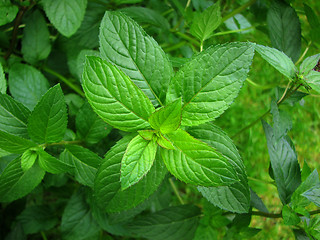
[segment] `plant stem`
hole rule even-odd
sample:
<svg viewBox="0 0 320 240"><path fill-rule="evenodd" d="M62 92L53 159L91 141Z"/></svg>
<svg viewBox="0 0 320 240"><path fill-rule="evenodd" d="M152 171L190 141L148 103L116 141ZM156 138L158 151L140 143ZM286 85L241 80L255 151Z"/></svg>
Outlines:
<svg viewBox="0 0 320 240"><path fill-rule="evenodd" d="M78 145L82 143L84 141L79 140L76 140L72 141L62 141L54 143L45 144L39 145L42 147L54 146L59 145L65 145L74 144Z"/></svg>
<svg viewBox="0 0 320 240"><path fill-rule="evenodd" d="M252 81L251 79L247 78L246 81L253 86L257 88L265 90L266 89L271 89L277 86L278 85L271 85L273 84L265 85L260 85Z"/></svg>
<svg viewBox="0 0 320 240"><path fill-rule="evenodd" d="M251 215L258 216L260 216L270 218L282 218L282 214L281 212L279 213L267 213L259 211L253 211L252 210ZM309 212L310 215L315 215L320 213L320 209L312 211ZM296 214L299 216L304 216L301 214Z"/></svg>
<svg viewBox="0 0 320 240"><path fill-rule="evenodd" d="M267 181L259 179L258 179L251 177L247 177L247 179L254 181L263 183L267 184L271 184L274 185L274 182L272 181Z"/></svg>
<svg viewBox="0 0 320 240"><path fill-rule="evenodd" d="M298 60L295 64L296 65L298 65L303 59L307 53L309 49L311 44L312 44L312 41L308 42L308 44L305 50Z"/></svg>
<svg viewBox="0 0 320 240"><path fill-rule="evenodd" d="M176 34L180 37L191 42L197 46L200 46L200 43L198 41L191 37L186 34L176 31L171 31Z"/></svg>
<svg viewBox="0 0 320 240"><path fill-rule="evenodd" d="M45 67L41 68L46 72L49 73L54 76L56 77L71 88L73 90L81 96L84 97L85 95L79 86L74 84L75 83L73 83L68 79L63 76L55 71L45 66Z"/></svg>
<svg viewBox="0 0 320 240"><path fill-rule="evenodd" d="M246 31L251 29L255 29L256 27L254 26L250 26L252 27L249 27L241 29L227 31L221 32L216 33L211 36L217 36L230 34L235 33Z"/></svg>
<svg viewBox="0 0 320 240"><path fill-rule="evenodd" d="M190 5L191 1L192 0L188 0L186 5L185 8L185 12Z"/></svg>
<svg viewBox="0 0 320 240"><path fill-rule="evenodd" d="M40 232L43 240L47 240L47 238L44 232L42 231Z"/></svg>
<svg viewBox="0 0 320 240"><path fill-rule="evenodd" d="M252 0L243 5L231 12L229 14L222 18L222 22L223 22L239 13L246 9L246 8L250 6L256 2L256 0Z"/></svg>
<svg viewBox="0 0 320 240"><path fill-rule="evenodd" d="M169 181L172 188L180 203L183 204L184 204L184 202L180 195L178 190L175 185L172 179L173 178L169 178Z"/></svg>

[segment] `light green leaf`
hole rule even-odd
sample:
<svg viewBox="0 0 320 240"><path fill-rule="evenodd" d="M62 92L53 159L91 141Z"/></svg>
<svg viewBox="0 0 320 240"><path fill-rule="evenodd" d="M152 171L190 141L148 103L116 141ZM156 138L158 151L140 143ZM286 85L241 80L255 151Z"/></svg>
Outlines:
<svg viewBox="0 0 320 240"><path fill-rule="evenodd" d="M182 125L198 125L202 123L210 121L220 116L230 105L233 102L245 80L251 64L254 52L254 45L250 43L240 43L235 42L211 47L205 50L188 62L179 70L173 79L169 88L167 96L167 104L182 96L183 107L182 116Z"/></svg>
<svg viewBox="0 0 320 240"><path fill-rule="evenodd" d="M38 149L37 152L38 156L39 166L46 171L51 173L54 174L65 173L69 171L72 167L72 166L49 154L43 150L42 149Z"/></svg>
<svg viewBox="0 0 320 240"><path fill-rule="evenodd" d="M295 77L298 71L296 67L292 61L287 55L280 51L274 48L272 48L260 45L255 45L255 50L270 64L282 74L292 81Z"/></svg>
<svg viewBox="0 0 320 240"><path fill-rule="evenodd" d="M180 206L170 207L157 212L138 217L131 223L127 227L129 231L141 237L154 240L176 240L181 239L188 240L192 240L198 224L200 213L201 213L199 208L195 206L191 205L182 205Z"/></svg>
<svg viewBox="0 0 320 240"><path fill-rule="evenodd" d="M124 131L134 131L147 128L149 124L147 120L150 115L154 112L154 108L151 102L144 94L126 75L111 64L106 61L92 56L87 58L85 65L83 77L83 86L86 96L94 111L105 121L112 126Z"/></svg>
<svg viewBox="0 0 320 240"><path fill-rule="evenodd" d="M253 31L254 29L253 30L251 23L247 20L246 16L245 18L242 14L237 14L232 17L226 20L224 23L229 30L234 31L238 34L246 34ZM245 29L247 30L244 30Z"/></svg>
<svg viewBox="0 0 320 240"><path fill-rule="evenodd" d="M37 146L35 143L29 140L22 138L18 136L12 135L8 133L1 131L0 132L0 148L11 153L22 153L28 149Z"/></svg>
<svg viewBox="0 0 320 240"><path fill-rule="evenodd" d="M36 152L34 150L28 149L22 154L21 159L21 167L23 171L26 171L30 169L34 164L38 156Z"/></svg>
<svg viewBox="0 0 320 240"><path fill-rule="evenodd" d="M161 147L169 150L174 150L175 148L172 143L161 134L160 133L156 140L157 144Z"/></svg>
<svg viewBox="0 0 320 240"><path fill-rule="evenodd" d="M121 178L120 176L121 186L122 190L124 190L140 181L150 170L154 162L157 150L157 145L154 140L149 141L145 140L139 135L131 140L122 159L121 164Z"/></svg>
<svg viewBox="0 0 320 240"><path fill-rule="evenodd" d="M67 126L67 110L65 101L64 96L59 83L57 85L49 89L47 93L41 98L39 102L34 109L29 118L28 125L28 131L31 139L39 143L49 143L58 142L63 139Z"/></svg>
<svg viewBox="0 0 320 240"><path fill-rule="evenodd" d="M205 11L198 15L193 19L190 31L191 34L196 37L202 42L211 37L211 36L213 32L221 23L222 17L221 19L220 2L216 2L216 3L206 9Z"/></svg>
<svg viewBox="0 0 320 240"><path fill-rule="evenodd" d="M101 56L115 65L127 75L131 78L134 83L142 90L155 105L159 104L164 106L165 96L170 80L173 75L173 70L171 64L163 51L156 41L145 33L143 29L133 20L120 12L106 12L100 27L100 48Z"/></svg>
<svg viewBox="0 0 320 240"><path fill-rule="evenodd" d="M9 87L11 95L17 100L21 102L31 110L33 109L40 99L42 95L46 93L49 88L49 84L46 78L42 74L42 73L33 67L25 64L16 63L9 70Z"/></svg>
<svg viewBox="0 0 320 240"><path fill-rule="evenodd" d="M320 184L318 184L316 185L302 194L302 196L306 197L309 201L313 202L316 206L320 207Z"/></svg>
<svg viewBox="0 0 320 240"><path fill-rule="evenodd" d="M4 25L13 21L15 18L17 14L19 9L18 6L12 4L10 0L0 0L0 26Z"/></svg>
<svg viewBox="0 0 320 240"><path fill-rule="evenodd" d="M29 115L30 115L30 111L22 104L16 101L9 96L4 94L0 94L0 128L1 130L17 136L28 138L27 124Z"/></svg>
<svg viewBox="0 0 320 240"><path fill-rule="evenodd" d="M75 33L79 28L84 17L85 11L87 4L87 0L57 0L53 1L49 0L43 0L42 2L46 14L50 21L58 30L63 36L69 37Z"/></svg>
<svg viewBox="0 0 320 240"><path fill-rule="evenodd" d="M23 171L21 167L20 158L16 158L16 159L10 162L2 173L0 177L0 202L11 202L25 196L29 193L40 183L44 176L45 172L40 168L38 164L34 164L29 170Z"/></svg>
<svg viewBox="0 0 320 240"><path fill-rule="evenodd" d="M304 78L306 82L311 88L319 93L320 93L320 72L316 71L310 71L310 73L309 74L304 77L306 78Z"/></svg>
<svg viewBox="0 0 320 240"><path fill-rule="evenodd" d="M305 59L301 64L299 68L299 74L307 75L310 71L314 69L317 64L320 60L320 54L316 54L316 55L311 56Z"/></svg>
<svg viewBox="0 0 320 240"><path fill-rule="evenodd" d="M285 225L297 225L300 221L300 219L292 209L286 205L284 205L282 211L282 217Z"/></svg>
<svg viewBox="0 0 320 240"><path fill-rule="evenodd" d="M37 63L39 61L47 58L51 50L50 35L45 19L40 11L36 10L36 11L32 13L30 17L27 18L26 25L23 32L23 36L21 44L22 46L21 50L24 58L28 63L33 64Z"/></svg>
<svg viewBox="0 0 320 240"><path fill-rule="evenodd" d="M205 143L194 138L183 130L180 129L167 135L168 139L172 142L176 149L174 150L168 150L161 148L161 155L169 171L180 180L189 183L202 186L224 186L229 185L239 180L232 164L219 152Z"/></svg>
<svg viewBox="0 0 320 240"><path fill-rule="evenodd" d="M80 146L74 145L66 145L66 150L62 153L60 157L62 161L73 167L72 173L74 174L76 180L82 184L88 186L93 187L95 177L98 168L102 161L102 159L96 154L87 149Z"/></svg>
<svg viewBox="0 0 320 240"><path fill-rule="evenodd" d="M7 84L3 70L2 64L0 62L0 93L5 94L7 89Z"/></svg>
<svg viewBox="0 0 320 240"><path fill-rule="evenodd" d="M194 137L206 143L221 153L233 166L238 176L240 181L237 181L232 184L228 186L210 187L208 188L199 186L198 189L207 200L214 205L220 208L224 209L228 211L240 213L248 213L250 206L250 193L244 164L242 160L238 151L230 138L218 127L211 123L208 123L203 125L192 127L187 128L187 131Z"/></svg>
<svg viewBox="0 0 320 240"><path fill-rule="evenodd" d="M156 133L156 131L154 130L139 130L138 132L140 136L144 139L148 141L152 140Z"/></svg>
<svg viewBox="0 0 320 240"><path fill-rule="evenodd" d="M177 100L171 103L166 106L159 109L150 116L149 119L150 126L154 129L159 131L164 134L172 132L178 129L181 123L181 99L177 99Z"/></svg>

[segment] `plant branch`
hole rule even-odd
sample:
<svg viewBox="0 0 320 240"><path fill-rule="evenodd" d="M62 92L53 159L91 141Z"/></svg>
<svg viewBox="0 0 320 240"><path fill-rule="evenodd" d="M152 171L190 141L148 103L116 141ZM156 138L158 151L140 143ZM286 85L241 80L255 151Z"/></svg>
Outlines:
<svg viewBox="0 0 320 240"><path fill-rule="evenodd" d="M78 145L84 142L80 140L76 140L72 141L62 141L54 143L43 144L39 146L44 147L53 146L62 145L68 145L73 144Z"/></svg>
<svg viewBox="0 0 320 240"><path fill-rule="evenodd" d="M258 216L260 216L270 218L282 218L282 214L281 212L279 213L269 213L258 211L253 211L252 210L251 215ZM310 215L315 215L320 213L320 209L312 211L309 212ZM296 214L299 216L304 216L301 214Z"/></svg>
<svg viewBox="0 0 320 240"><path fill-rule="evenodd" d="M252 0L243 5L231 12L229 14L222 18L222 22L223 22L239 13L246 9L248 7L252 5L256 2L256 0Z"/></svg>
<svg viewBox="0 0 320 240"><path fill-rule="evenodd" d="M303 59L307 53L309 49L311 44L312 44L312 41L308 42L308 44L305 50L298 60L295 64L296 65L298 65Z"/></svg>
<svg viewBox="0 0 320 240"><path fill-rule="evenodd" d="M178 190L175 185L172 179L173 178L169 178L169 181L172 188L180 203L183 204L184 204L184 202L180 195Z"/></svg>
<svg viewBox="0 0 320 240"><path fill-rule="evenodd" d="M43 240L47 240L47 238L44 232L42 231L40 232Z"/></svg>

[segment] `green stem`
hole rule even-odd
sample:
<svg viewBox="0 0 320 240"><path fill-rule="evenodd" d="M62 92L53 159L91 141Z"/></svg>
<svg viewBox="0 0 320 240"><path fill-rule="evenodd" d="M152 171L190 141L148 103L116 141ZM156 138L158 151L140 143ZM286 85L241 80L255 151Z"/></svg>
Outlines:
<svg viewBox="0 0 320 240"><path fill-rule="evenodd" d="M47 238L44 232L42 231L40 232L43 240L47 240Z"/></svg>
<svg viewBox="0 0 320 240"><path fill-rule="evenodd" d="M192 0L188 0L186 5L185 8L185 12L190 5L191 1Z"/></svg>
<svg viewBox="0 0 320 240"><path fill-rule="evenodd" d="M84 97L85 95L81 89L78 85L76 85L68 79L63 76L55 71L45 66L41 69L48 73L56 77L71 88L73 90L81 96Z"/></svg>
<svg viewBox="0 0 320 240"><path fill-rule="evenodd" d="M252 27L249 27L241 29L232 30L228 31L220 32L214 34L211 36L217 36L230 34L235 33L246 31L251 29L255 29L256 27L254 26L250 26Z"/></svg>
<svg viewBox="0 0 320 240"><path fill-rule="evenodd" d="M174 45L166 47L163 48L165 52L170 52L180 48L183 46L184 46L188 43L185 41L181 41L183 42L180 42Z"/></svg>
<svg viewBox="0 0 320 240"><path fill-rule="evenodd" d="M223 22L239 13L246 9L246 8L250 6L256 2L256 0L252 0L250 1L236 9L224 17L222 18L222 22Z"/></svg>
<svg viewBox="0 0 320 240"><path fill-rule="evenodd" d="M296 65L298 65L303 59L307 53L309 49L311 44L312 44L312 41L310 41L307 46L305 50L301 56L295 64Z"/></svg>
<svg viewBox="0 0 320 240"><path fill-rule="evenodd" d="M251 79L247 78L246 81L253 86L257 88L265 90L267 89L271 89L277 86L278 85L271 85L273 84L265 85L260 85L252 81Z"/></svg>
<svg viewBox="0 0 320 240"><path fill-rule="evenodd" d="M46 147L50 146L63 145L68 145L73 144L78 145L84 142L80 140L75 140L73 141L62 141L54 143L43 144L39 146L42 147Z"/></svg>
<svg viewBox="0 0 320 240"><path fill-rule="evenodd" d="M250 180L263 183L267 184L271 184L273 185L276 184L272 181L267 181L255 178L251 177L247 177L248 180Z"/></svg>
<svg viewBox="0 0 320 240"><path fill-rule="evenodd" d="M251 215L258 216L260 216L270 218L282 218L282 213L267 213L259 211L253 211L252 210ZM309 212L310 215L315 215L320 213L320 209L312 211ZM304 216L301 214L296 214L299 216Z"/></svg>
<svg viewBox="0 0 320 240"><path fill-rule="evenodd" d="M197 46L201 47L200 46L200 43L198 41L191 37L186 34L182 33L177 31L177 32L175 31L171 31L180 37L186 40L191 42Z"/></svg>
<svg viewBox="0 0 320 240"><path fill-rule="evenodd" d="M178 190L175 185L172 179L173 178L169 178L169 181L172 188L180 203L183 204L184 204L184 202L181 197Z"/></svg>

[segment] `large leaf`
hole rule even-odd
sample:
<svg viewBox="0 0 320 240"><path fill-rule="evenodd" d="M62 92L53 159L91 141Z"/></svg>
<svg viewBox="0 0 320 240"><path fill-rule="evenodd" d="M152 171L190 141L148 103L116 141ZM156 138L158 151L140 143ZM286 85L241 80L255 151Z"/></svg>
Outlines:
<svg viewBox="0 0 320 240"><path fill-rule="evenodd" d="M7 89L7 84L3 70L2 64L0 62L0 93L5 94Z"/></svg>
<svg viewBox="0 0 320 240"><path fill-rule="evenodd" d="M118 67L131 78L134 83L146 94L153 103L163 105L165 100L165 96L170 80L173 75L173 69L167 57L156 41L145 33L143 29L134 21L125 15L119 12L106 12L100 27L100 48L101 56L111 62Z"/></svg>
<svg viewBox="0 0 320 240"><path fill-rule="evenodd" d="M27 124L28 118L30 114L30 111L20 103L16 101L9 96L4 94L0 94L0 130L19 136L27 138L28 137Z"/></svg>
<svg viewBox="0 0 320 240"><path fill-rule="evenodd" d="M24 28L22 41L21 43L22 47L21 49L24 59L29 63L34 64L39 61L47 58L51 50L50 35L46 21L42 14L38 11L33 12L26 22L26 27Z"/></svg>
<svg viewBox="0 0 320 240"><path fill-rule="evenodd" d="M243 213L248 212L250 205L250 193L245 170L245 167L237 150L231 139L218 127L210 123L211 124L206 124L195 127L187 128L187 130L191 135L200 140L206 143L221 153L233 166L238 176L240 181L234 183L229 186L211 187L210 188L204 187L198 187L198 189L206 199L216 206L221 208L232 212Z"/></svg>
<svg viewBox="0 0 320 240"><path fill-rule="evenodd" d="M174 150L169 150L161 148L161 155L169 171L180 180L189 183L202 186L224 186L229 185L235 182L239 179L232 163L219 152L205 143L194 138L183 130L180 129L167 135L169 139L173 144L176 149Z"/></svg>
<svg viewBox="0 0 320 240"><path fill-rule="evenodd" d="M271 43L272 43L272 46L282 51L288 56L295 62L299 59L301 48L301 33L300 22L298 17L294 9L289 5L279 0L275 0L277 1L273 1L267 15L267 21Z"/></svg>
<svg viewBox="0 0 320 240"><path fill-rule="evenodd" d="M0 148L11 153L22 153L26 150L33 147L36 147L37 145L29 140L1 131L0 132Z"/></svg>
<svg viewBox="0 0 320 240"><path fill-rule="evenodd" d="M149 127L148 118L155 109L149 99L144 94L124 73L108 62L97 57L87 57L85 65L83 77L83 87L87 98L92 107L100 117L112 126L125 131L134 131Z"/></svg>
<svg viewBox="0 0 320 240"><path fill-rule="evenodd" d="M82 21L84 17L85 11L87 4L87 0L57 0L53 1L49 0L43 0L42 3L47 16L52 24L56 27L61 34L67 37L69 37L75 33L80 26Z"/></svg>
<svg viewBox="0 0 320 240"><path fill-rule="evenodd" d="M154 162L157 150L157 146L156 142L152 140L148 141L144 139L139 135L131 140L128 146L121 162L121 176L120 178L122 191L141 180L150 170Z"/></svg>
<svg viewBox="0 0 320 240"><path fill-rule="evenodd" d="M137 235L148 239L157 240L181 240L179 239L189 240L193 239L194 234L198 224L200 213L201 213L199 208L191 205L180 205L182 206L171 207L164 209L160 211L143 216L137 217L133 222L128 225L128 230Z"/></svg>
<svg viewBox="0 0 320 240"><path fill-rule="evenodd" d="M31 139L39 143L49 143L58 142L63 139L67 126L67 109L62 90L59 84L57 85L48 90L48 91L41 99L34 109L29 118L28 125L28 131Z"/></svg>
<svg viewBox="0 0 320 240"><path fill-rule="evenodd" d="M21 167L20 158L16 158L16 159L10 162L7 166L2 173L0 177L0 202L10 202L25 196L29 193L40 183L44 176L45 171L40 168L38 164L34 164L29 170L23 171Z"/></svg>
<svg viewBox="0 0 320 240"><path fill-rule="evenodd" d="M263 125L266 136L269 154L272 168L279 195L280 198L283 204L289 203L292 194L297 188L301 182L301 178L300 169L296 153L290 141L287 137L283 137L277 141L275 137L274 131L272 127L263 121Z"/></svg>
<svg viewBox="0 0 320 240"><path fill-rule="evenodd" d="M17 14L19 9L18 6L12 4L10 0L1 0L0 3L0 26L4 25L8 23L9 23L14 20Z"/></svg>
<svg viewBox="0 0 320 240"><path fill-rule="evenodd" d="M254 52L254 45L250 43L237 43L235 42L211 47L202 52L182 67L172 80L167 96L167 103L171 102L177 98L182 97L183 104L182 119L182 125L198 125L202 123L210 121L220 116L230 105L238 94L244 80L245 80L251 64Z"/></svg>
<svg viewBox="0 0 320 240"><path fill-rule="evenodd" d="M33 109L42 96L42 95L46 93L49 88L49 84L46 78L42 74L41 72L31 66L23 64L19 64L17 63L12 66L9 70L9 86L10 92L15 99L21 102L31 110Z"/></svg>

